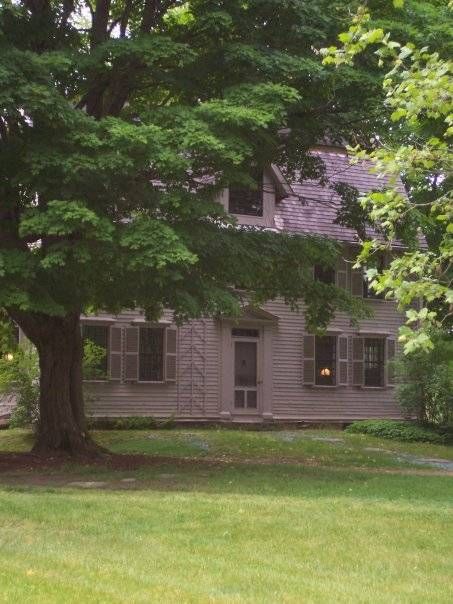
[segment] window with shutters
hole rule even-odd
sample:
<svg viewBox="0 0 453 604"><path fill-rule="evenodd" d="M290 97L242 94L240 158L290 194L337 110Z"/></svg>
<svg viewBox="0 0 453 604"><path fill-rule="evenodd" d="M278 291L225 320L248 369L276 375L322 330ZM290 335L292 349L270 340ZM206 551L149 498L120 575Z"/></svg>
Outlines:
<svg viewBox="0 0 453 604"><path fill-rule="evenodd" d="M364 272L363 293L363 297L370 299L384 299L384 293L378 293L371 287L367 277ZM373 268L377 269L380 274L386 269L387 263L384 254L379 254L375 260Z"/></svg>
<svg viewBox="0 0 453 604"><path fill-rule="evenodd" d="M329 386L336 385L336 376L337 338L334 336L317 336L315 340L315 385L325 385Z"/></svg>
<svg viewBox="0 0 453 604"><path fill-rule="evenodd" d="M335 269L330 267L325 267L321 265L315 265L314 270L314 279L325 284L330 285L335 285Z"/></svg>
<svg viewBox="0 0 453 604"><path fill-rule="evenodd" d="M371 387L380 387L384 386L385 378L385 340L382 338L364 338L364 385Z"/></svg>
<svg viewBox="0 0 453 604"><path fill-rule="evenodd" d="M84 379L89 380L103 380L107 379L108 371L109 337L109 327L102 325L92 325L84 324L82 327L82 337L85 349L85 354L90 356L84 360L89 360L88 366L84 370ZM87 350L86 346L87 340L94 345Z"/></svg>
<svg viewBox="0 0 453 604"><path fill-rule="evenodd" d="M262 171L257 171L251 176L257 185L252 188L243 188L231 186L229 189L229 202L228 207L231 214L254 216L263 217L263 175Z"/></svg>
<svg viewBox="0 0 453 604"><path fill-rule="evenodd" d="M140 327L139 332L139 360L138 375L139 381L148 382L160 382L164 380L164 328Z"/></svg>

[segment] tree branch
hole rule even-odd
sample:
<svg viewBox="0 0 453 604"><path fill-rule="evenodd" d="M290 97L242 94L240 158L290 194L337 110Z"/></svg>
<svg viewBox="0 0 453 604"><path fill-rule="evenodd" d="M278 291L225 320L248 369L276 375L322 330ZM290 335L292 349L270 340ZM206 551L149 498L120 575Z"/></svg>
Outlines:
<svg viewBox="0 0 453 604"><path fill-rule="evenodd" d="M120 20L120 38L125 38L128 24L133 4L133 0L126 0L124 10Z"/></svg>
<svg viewBox="0 0 453 604"><path fill-rule="evenodd" d="M50 7L49 0L24 0L24 4L26 8L28 8L33 15L49 10Z"/></svg>
<svg viewBox="0 0 453 604"><path fill-rule="evenodd" d="M61 20L61 27L62 29L66 28L69 18L74 10L75 6L74 4L74 0L63 0L63 10Z"/></svg>
<svg viewBox="0 0 453 604"><path fill-rule="evenodd" d="M142 21L140 27L140 31L144 33L149 33L154 23L155 19L155 15L157 8L157 0L146 0L145 3L142 15Z"/></svg>
<svg viewBox="0 0 453 604"><path fill-rule="evenodd" d="M108 39L108 23L110 10L111 0L98 0L95 11L92 17L91 40L91 45L92 49Z"/></svg>
<svg viewBox="0 0 453 604"><path fill-rule="evenodd" d="M146 0L142 15L142 20L140 30L143 33L149 33L157 24L159 20L168 10L172 5L176 3L176 0L167 0L159 2L159 0Z"/></svg>

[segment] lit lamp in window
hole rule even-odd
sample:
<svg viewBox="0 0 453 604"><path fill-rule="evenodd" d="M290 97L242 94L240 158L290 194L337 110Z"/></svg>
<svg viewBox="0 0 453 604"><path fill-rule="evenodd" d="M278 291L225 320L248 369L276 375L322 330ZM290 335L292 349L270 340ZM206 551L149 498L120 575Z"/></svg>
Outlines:
<svg viewBox="0 0 453 604"><path fill-rule="evenodd" d="M10 362L13 361L14 357L13 353L10 352L5 354L5 359Z"/></svg>
<svg viewBox="0 0 453 604"><path fill-rule="evenodd" d="M329 367L328 369L326 366L326 368L322 368L320 371L320 375L324 377L329 377L331 375L331 371Z"/></svg>

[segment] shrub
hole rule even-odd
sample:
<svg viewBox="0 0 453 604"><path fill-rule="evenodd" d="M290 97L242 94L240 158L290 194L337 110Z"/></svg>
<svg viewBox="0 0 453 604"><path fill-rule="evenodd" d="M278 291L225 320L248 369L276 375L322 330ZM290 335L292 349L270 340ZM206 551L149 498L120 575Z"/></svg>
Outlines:
<svg viewBox="0 0 453 604"><path fill-rule="evenodd" d="M401 358L395 362L395 370L398 381L396 395L400 405L407 415L415 415L420 422L441 425L446 425L453 422L453 339L448 335L441 333L432 334L433 350L426 352L418 352Z"/></svg>
<svg viewBox="0 0 453 604"><path fill-rule="evenodd" d="M88 338L86 338L83 343L83 375L85 380L102 380L107 378L106 373L103 367L106 356L106 349L98 345Z"/></svg>
<svg viewBox="0 0 453 604"><path fill-rule="evenodd" d="M176 424L172 415L168 418L159 420L152 417L134 416L112 419L110 425L113 429L122 430L134 430L157 429L172 429Z"/></svg>
<svg viewBox="0 0 453 604"><path fill-rule="evenodd" d="M0 358L0 391L7 393L14 393L16 397L16 405L12 413L9 424L10 427L22 427L30 425L36 426L39 419L39 362L38 355L34 347L27 345L17 347L14 351Z"/></svg>
<svg viewBox="0 0 453 604"><path fill-rule="evenodd" d="M418 425L414 423L410 422L390 420L366 420L354 422L344 430L349 433L362 433L384 438L410 442L426 442L440 444L444 444L447 440L447 435L439 432L431 427Z"/></svg>
<svg viewBox="0 0 453 604"><path fill-rule="evenodd" d="M9 427L13 428L30 426L36 427L39 421L39 359L37 351L29 342L25 342L9 352L0 357L0 393L14 393L16 397L16 405L11 415ZM100 379L104 376L99 368L105 355L104 349L87 340L84 344L84 355L83 368L84 376L93 379ZM86 402L91 399L92 395L85 393Z"/></svg>
<svg viewBox="0 0 453 604"><path fill-rule="evenodd" d="M13 324L9 319L4 311L0 307L0 357L8 353L11 353L17 346L17 331Z"/></svg>
<svg viewBox="0 0 453 604"><path fill-rule="evenodd" d="M136 417L133 416L129 417L120 418L113 420L112 425L113 429L122 430L134 430L151 429L156 427L156 420L151 417Z"/></svg>

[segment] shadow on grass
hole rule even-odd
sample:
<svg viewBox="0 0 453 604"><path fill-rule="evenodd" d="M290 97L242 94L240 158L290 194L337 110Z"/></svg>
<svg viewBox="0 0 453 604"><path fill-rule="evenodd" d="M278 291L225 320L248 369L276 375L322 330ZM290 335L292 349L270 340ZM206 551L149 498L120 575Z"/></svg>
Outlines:
<svg viewBox="0 0 453 604"><path fill-rule="evenodd" d="M154 458L145 464L119 468L96 464L61 464L38 469L15 468L0 474L0 489L37 493L41 492L70 493L75 489L82 491L112 491L124 494L149 491L165 493L204 493L208 495L259 496L281 498L349 498L367 500L396 501L412 503L435 502L452 504L453 500L453 477L448 475L408 474L369 471L365 469L312 467L301 464L266 464L229 462L221 463L204 460L175 460Z"/></svg>

